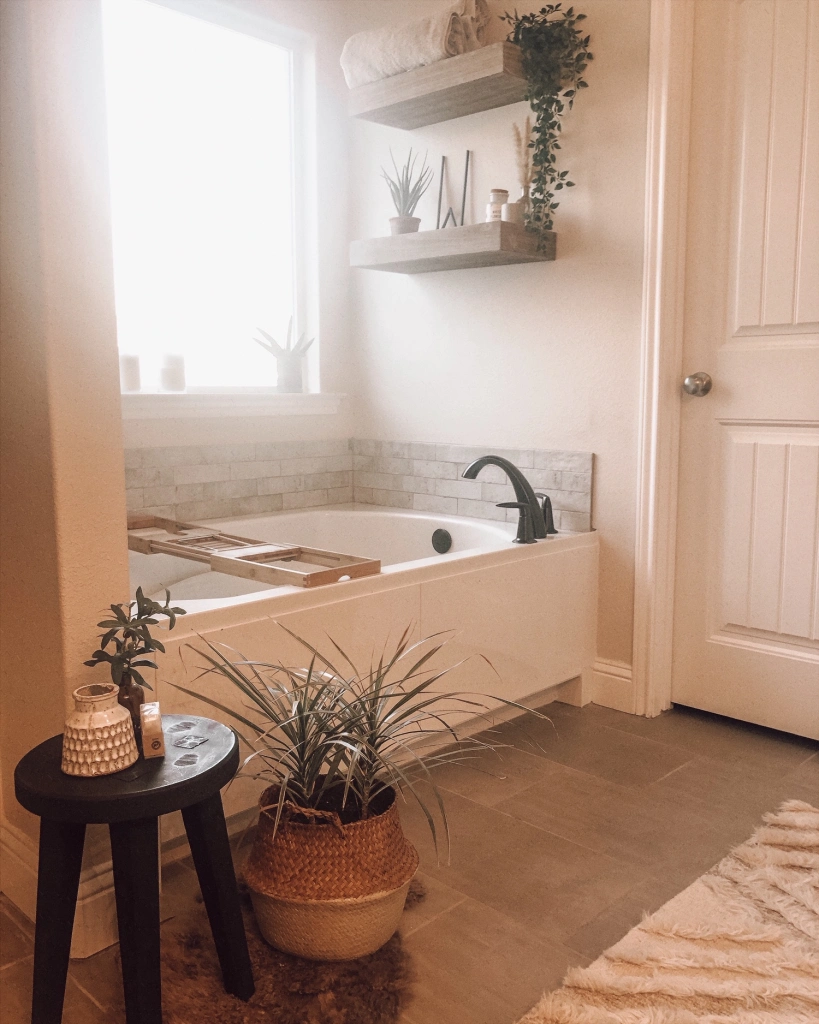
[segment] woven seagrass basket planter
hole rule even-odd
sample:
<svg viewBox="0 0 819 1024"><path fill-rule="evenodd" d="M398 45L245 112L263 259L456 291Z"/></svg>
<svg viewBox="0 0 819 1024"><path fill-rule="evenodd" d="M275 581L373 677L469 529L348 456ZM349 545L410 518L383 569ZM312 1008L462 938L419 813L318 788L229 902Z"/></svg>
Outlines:
<svg viewBox="0 0 819 1024"><path fill-rule="evenodd" d="M259 928L266 941L280 950L313 960L350 960L375 952L391 938L398 926L410 883L418 865L418 853L402 832L394 791L385 810L369 819L348 824L300 823L283 814L274 835L275 810L261 811L256 837L245 871ZM260 802L263 808L277 802L277 791L272 788L263 793Z"/></svg>

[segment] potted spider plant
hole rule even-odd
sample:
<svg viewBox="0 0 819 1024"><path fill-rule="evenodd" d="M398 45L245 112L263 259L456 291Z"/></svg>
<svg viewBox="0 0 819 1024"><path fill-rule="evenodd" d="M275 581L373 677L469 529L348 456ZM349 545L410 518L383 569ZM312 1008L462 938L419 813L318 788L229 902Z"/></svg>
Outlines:
<svg viewBox="0 0 819 1024"><path fill-rule="evenodd" d="M390 219L390 228L393 235L419 231L420 219L414 215L418 203L430 185L433 175L432 169L427 167L425 157L421 167L416 174L417 153L414 157L411 148L406 162L400 171L391 150L390 153L395 174L394 179L382 166L382 175L388 185L397 212L397 216Z"/></svg>
<svg viewBox="0 0 819 1024"><path fill-rule="evenodd" d="M239 724L237 731L250 749L240 771L268 784L261 797L259 823L245 872L260 930L271 946L316 961L353 959L375 951L395 933L419 856L402 832L397 806L398 791L421 807L437 850L441 836L436 817L449 844L445 805L430 770L439 765L466 760L472 753L494 747L475 737L460 737L449 719L467 710L474 714L490 710L483 697L431 689L455 664L437 671L429 665L447 643L437 635L412 643L408 627L393 650L361 672L333 640L335 663L282 624L278 625L310 654L306 669L248 660L223 645L205 641L205 649L189 648L204 660L198 679L215 675L229 682L244 699L241 713L196 689L178 688L222 711ZM454 743L446 748L424 751L417 743L439 733L444 725ZM499 699L524 711L523 705Z"/></svg>

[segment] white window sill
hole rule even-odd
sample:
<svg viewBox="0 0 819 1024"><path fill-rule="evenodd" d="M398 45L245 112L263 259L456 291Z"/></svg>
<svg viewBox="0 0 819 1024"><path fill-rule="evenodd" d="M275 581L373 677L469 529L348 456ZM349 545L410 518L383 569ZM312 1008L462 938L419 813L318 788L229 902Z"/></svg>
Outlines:
<svg viewBox="0 0 819 1024"><path fill-rule="evenodd" d="M247 389L248 391L172 393L122 393L122 414L124 420L243 417L293 415L325 415L338 413L344 395L323 393L287 394Z"/></svg>

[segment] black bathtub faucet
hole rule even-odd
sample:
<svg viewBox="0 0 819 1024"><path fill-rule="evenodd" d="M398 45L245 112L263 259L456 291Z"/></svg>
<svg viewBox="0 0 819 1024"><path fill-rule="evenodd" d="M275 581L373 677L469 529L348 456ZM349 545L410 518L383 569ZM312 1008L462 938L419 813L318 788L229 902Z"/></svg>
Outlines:
<svg viewBox="0 0 819 1024"><path fill-rule="evenodd" d="M510 461L499 456L485 455L472 462L462 473L462 477L468 479L475 479L480 471L489 464L504 470L514 489L517 503L525 504L528 508L520 510L522 518L526 516L530 518L535 539L545 539L547 535L547 530L542 509L532 487L521 471Z"/></svg>

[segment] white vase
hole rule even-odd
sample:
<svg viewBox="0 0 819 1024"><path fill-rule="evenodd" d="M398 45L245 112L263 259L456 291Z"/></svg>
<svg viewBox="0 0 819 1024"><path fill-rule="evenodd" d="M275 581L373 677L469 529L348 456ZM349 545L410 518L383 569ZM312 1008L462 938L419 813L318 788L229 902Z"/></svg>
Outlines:
<svg viewBox="0 0 819 1024"><path fill-rule="evenodd" d="M390 227L392 235L416 232L419 230L421 220L417 217L407 216L398 216L389 219Z"/></svg>
<svg viewBox="0 0 819 1024"><path fill-rule="evenodd" d="M64 730L61 767L63 772L70 775L91 777L110 774L127 768L139 758L130 712L118 702L118 687L112 683L81 686L72 693L76 707L66 721Z"/></svg>

